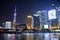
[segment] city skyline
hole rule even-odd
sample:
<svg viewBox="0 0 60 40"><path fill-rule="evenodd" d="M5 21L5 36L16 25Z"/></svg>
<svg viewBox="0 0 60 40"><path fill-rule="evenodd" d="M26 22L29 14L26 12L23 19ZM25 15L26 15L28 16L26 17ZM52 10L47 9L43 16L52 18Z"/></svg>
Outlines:
<svg viewBox="0 0 60 40"><path fill-rule="evenodd" d="M0 40L60 40L60 0L0 0Z"/></svg>
<svg viewBox="0 0 60 40"><path fill-rule="evenodd" d="M7 1L9 0L3 1L4 0L0 1L0 6L1 4L0 9L0 24L1 24L6 21L13 21L13 17L14 15L13 16L14 13L15 4L16 6L17 18L17 22L22 23L26 23L27 17L28 15L32 15L32 14L36 13L36 11L44 10L48 10L54 8L50 5L54 3L56 7L57 6L60 4L58 0L45 0L47 1L43 0L19 0L21 1L17 0L11 0ZM43 5L46 4L48 5ZM55 4L55 2L56 2L56 3Z"/></svg>

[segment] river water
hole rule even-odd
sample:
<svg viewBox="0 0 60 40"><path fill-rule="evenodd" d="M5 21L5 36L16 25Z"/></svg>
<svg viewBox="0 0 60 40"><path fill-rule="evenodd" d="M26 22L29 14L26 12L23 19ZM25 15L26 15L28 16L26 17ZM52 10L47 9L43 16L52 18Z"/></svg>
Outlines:
<svg viewBox="0 0 60 40"><path fill-rule="evenodd" d="M60 40L60 33L23 33L21 34L0 34L0 40Z"/></svg>

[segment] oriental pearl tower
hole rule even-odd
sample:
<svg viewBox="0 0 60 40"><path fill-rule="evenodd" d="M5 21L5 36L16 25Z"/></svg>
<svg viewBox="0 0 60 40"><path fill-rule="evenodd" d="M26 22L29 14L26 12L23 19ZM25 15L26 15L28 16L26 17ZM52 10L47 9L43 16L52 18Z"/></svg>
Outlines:
<svg viewBox="0 0 60 40"><path fill-rule="evenodd" d="M16 29L16 14L17 16L16 11L16 5L15 7L14 12L13 16L14 14L13 21L13 25L12 29Z"/></svg>

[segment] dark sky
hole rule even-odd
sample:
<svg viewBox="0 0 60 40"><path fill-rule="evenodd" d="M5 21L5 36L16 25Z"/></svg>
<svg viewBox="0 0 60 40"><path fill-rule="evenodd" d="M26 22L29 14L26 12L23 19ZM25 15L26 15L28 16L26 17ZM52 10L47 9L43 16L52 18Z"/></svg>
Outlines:
<svg viewBox="0 0 60 40"><path fill-rule="evenodd" d="M60 1L59 3L60 0L4 0L0 0L0 26L1 24L2 23L6 21L13 21L13 17L15 5L16 5L17 13L17 22L22 23L26 23L26 19L27 15L31 15L35 13L36 11L41 10L48 10L52 8L51 4L54 3L56 7L57 6L60 4Z"/></svg>

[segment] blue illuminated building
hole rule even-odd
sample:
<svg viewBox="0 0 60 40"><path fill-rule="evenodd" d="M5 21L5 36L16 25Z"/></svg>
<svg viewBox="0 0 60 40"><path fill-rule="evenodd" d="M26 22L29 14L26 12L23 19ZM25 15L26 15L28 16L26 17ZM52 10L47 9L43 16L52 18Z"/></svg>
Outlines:
<svg viewBox="0 0 60 40"><path fill-rule="evenodd" d="M53 10L49 10L54 12L49 13L51 14L51 16L50 14L51 18L49 21L49 25L50 23L51 27L57 26L58 22L58 13L57 9L52 9ZM54 10L56 11L55 13ZM53 17L53 18L52 19L52 17Z"/></svg>
<svg viewBox="0 0 60 40"><path fill-rule="evenodd" d="M34 27L37 28L44 28L44 25L47 24L48 24L48 15L46 10L42 10L44 11L37 12L37 13L33 15L34 21Z"/></svg>
<svg viewBox="0 0 60 40"><path fill-rule="evenodd" d="M48 24L48 14L46 10L42 10L44 11L41 11L40 16L40 27L44 28L44 25Z"/></svg>
<svg viewBox="0 0 60 40"><path fill-rule="evenodd" d="M60 28L60 8L58 8L57 12L58 24Z"/></svg>
<svg viewBox="0 0 60 40"><path fill-rule="evenodd" d="M33 14L34 22L34 28L39 28L40 26L40 20L39 15L35 14L34 16ZM36 15L38 16L35 16Z"/></svg>

